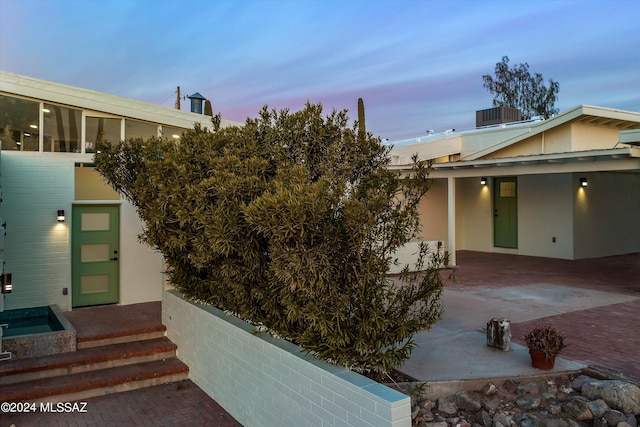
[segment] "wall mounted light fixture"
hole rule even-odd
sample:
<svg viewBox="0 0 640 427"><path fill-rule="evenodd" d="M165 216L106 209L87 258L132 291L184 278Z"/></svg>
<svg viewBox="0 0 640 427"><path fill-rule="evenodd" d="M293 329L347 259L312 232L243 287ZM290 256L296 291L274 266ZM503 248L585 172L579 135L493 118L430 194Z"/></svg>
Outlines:
<svg viewBox="0 0 640 427"><path fill-rule="evenodd" d="M64 210L58 210L57 213L57 221L60 222L64 222L65 220L65 214Z"/></svg>
<svg viewBox="0 0 640 427"><path fill-rule="evenodd" d="M588 185L588 181L586 177L581 177L580 179L580 183L581 187L587 187Z"/></svg>
<svg viewBox="0 0 640 427"><path fill-rule="evenodd" d="M2 273L0 277L1 277L1 293L3 294L7 294L12 292L12 274L10 273Z"/></svg>
<svg viewBox="0 0 640 427"><path fill-rule="evenodd" d="M487 183L487 178L485 177L481 177L480 183L482 184L480 185L486 185Z"/></svg>

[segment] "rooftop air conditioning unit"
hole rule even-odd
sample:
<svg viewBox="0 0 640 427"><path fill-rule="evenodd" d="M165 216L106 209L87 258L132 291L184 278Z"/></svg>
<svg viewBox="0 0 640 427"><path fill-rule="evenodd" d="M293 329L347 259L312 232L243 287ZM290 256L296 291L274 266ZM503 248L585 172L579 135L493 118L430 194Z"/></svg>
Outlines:
<svg viewBox="0 0 640 427"><path fill-rule="evenodd" d="M476 127L480 127L520 121L522 120L522 114L520 110L516 108L500 106L476 111Z"/></svg>

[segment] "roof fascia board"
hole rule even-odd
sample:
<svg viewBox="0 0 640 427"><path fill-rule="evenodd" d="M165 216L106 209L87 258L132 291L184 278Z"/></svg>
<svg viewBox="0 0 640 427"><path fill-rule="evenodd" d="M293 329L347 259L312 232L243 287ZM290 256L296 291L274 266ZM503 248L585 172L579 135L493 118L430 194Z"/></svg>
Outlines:
<svg viewBox="0 0 640 427"><path fill-rule="evenodd" d="M489 176L577 172L627 170L640 171L640 148L624 148L566 153L494 159L485 159L474 161L439 163L432 165L430 176L435 177L460 176L458 177L470 176L491 175ZM401 171L407 171L408 167L400 165L390 165L389 169Z"/></svg>
<svg viewBox="0 0 640 427"><path fill-rule="evenodd" d="M534 164L526 165L510 165L498 166L494 165L486 168L475 168L455 170L433 170L429 175L430 178L440 178L455 177L453 178L488 176L514 176L548 174L599 172L629 171L640 172L640 158L634 157L633 158L621 159L606 158L590 162L575 162Z"/></svg>
<svg viewBox="0 0 640 427"><path fill-rule="evenodd" d="M640 148L618 148L620 149L596 150L568 153L528 156L521 156L517 157L446 163L433 165L433 176L475 176L481 174L485 174L493 176L515 174L515 175L549 173L583 172L594 171L635 170L640 171Z"/></svg>
<svg viewBox="0 0 640 427"><path fill-rule="evenodd" d="M210 128L210 117L199 114L178 110L99 92L22 76L0 70L0 91L21 96L52 102L82 109L122 116L133 119L158 123L183 128L192 128L196 122ZM241 124L226 120L222 120L222 126L240 125Z"/></svg>

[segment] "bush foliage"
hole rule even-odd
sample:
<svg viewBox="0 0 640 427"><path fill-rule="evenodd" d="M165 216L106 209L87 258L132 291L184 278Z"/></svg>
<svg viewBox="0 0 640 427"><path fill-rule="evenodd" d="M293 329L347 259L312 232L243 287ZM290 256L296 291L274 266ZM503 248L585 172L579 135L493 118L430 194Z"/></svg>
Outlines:
<svg viewBox="0 0 640 427"><path fill-rule="evenodd" d="M387 371L407 360L414 345L413 334L428 328L441 317L442 259L421 257L416 275L405 268L399 280L390 280L387 275L397 249L418 232L418 203L429 187L427 164L416 162L411 177L403 178L387 169L389 148L370 134L359 136L357 122L350 127L346 110L323 115L322 105L308 104L299 112L263 109L257 119L248 119L242 127L219 128L219 117L214 117L213 131L198 126L184 133L178 142L157 138L98 144L95 158L96 168L111 185L135 205L145 227L141 239L164 254L172 283L186 296L215 305L268 328L322 358L363 371Z"/></svg>

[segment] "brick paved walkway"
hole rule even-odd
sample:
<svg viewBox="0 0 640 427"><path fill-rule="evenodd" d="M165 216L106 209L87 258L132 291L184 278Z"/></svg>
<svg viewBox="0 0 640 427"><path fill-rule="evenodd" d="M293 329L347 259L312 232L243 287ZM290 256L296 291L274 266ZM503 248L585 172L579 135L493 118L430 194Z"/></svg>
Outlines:
<svg viewBox="0 0 640 427"><path fill-rule="evenodd" d="M13 425L17 427L84 427L155 426L172 427L195 426L218 427L243 427L238 422L196 385L189 380L178 383L168 384L104 396L87 399L86 413L40 413L18 414L0 414L0 427L9 427Z"/></svg>
<svg viewBox="0 0 640 427"><path fill-rule="evenodd" d="M611 257L571 261L557 259L465 251L458 251L457 256L458 268L456 274L456 283L446 283L452 289L465 291L542 283L570 286L636 296L640 296L640 253ZM638 300L625 303L603 306L545 317L530 321L512 324L512 341L524 344L523 335L534 326L548 324L558 327L565 335L568 347L560 353L562 357L588 365L602 365L640 380L640 357L637 352L640 347L640 316L638 312L640 302Z"/></svg>

